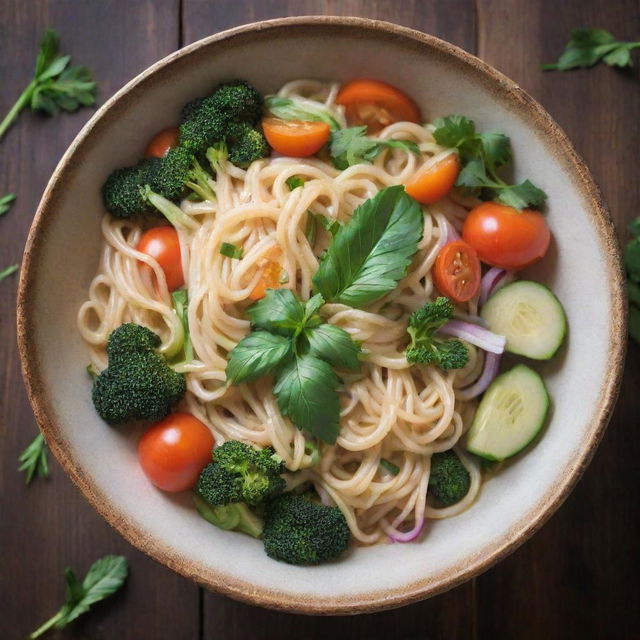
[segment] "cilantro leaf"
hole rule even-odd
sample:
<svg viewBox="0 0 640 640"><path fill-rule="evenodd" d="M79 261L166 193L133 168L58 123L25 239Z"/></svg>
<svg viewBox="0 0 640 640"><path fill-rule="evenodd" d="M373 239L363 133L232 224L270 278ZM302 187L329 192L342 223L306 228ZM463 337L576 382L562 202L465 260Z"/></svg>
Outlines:
<svg viewBox="0 0 640 640"><path fill-rule="evenodd" d="M576 68L586 68L594 66L600 61L611 66L627 67L632 65L630 51L640 46L640 42L625 42L619 41L607 30L596 28L579 28L572 30L570 39L564 51L556 63L542 65L542 70L556 70L563 71Z"/></svg>
<svg viewBox="0 0 640 640"><path fill-rule="evenodd" d="M544 204L547 198L546 193L537 187L528 180L524 180L522 183L499 188L497 192L496 200L504 204L520 210L529 206L536 208L541 208Z"/></svg>
<svg viewBox="0 0 640 640"><path fill-rule="evenodd" d="M25 472L26 484L30 484L35 475L43 479L49 477L49 472L46 442L42 433L39 433L21 454L17 460L21 463L17 470Z"/></svg>
<svg viewBox="0 0 640 640"><path fill-rule="evenodd" d="M297 427L330 444L335 444L339 430L339 402L337 393L338 379L328 363L310 354L306 354L292 360L277 373L274 391L281 414L289 417Z"/></svg>
<svg viewBox="0 0 640 640"><path fill-rule="evenodd" d="M477 158L467 162L460 172L455 185L471 189L477 189L496 185L494 184L487 175L483 159Z"/></svg>
<svg viewBox="0 0 640 640"><path fill-rule="evenodd" d="M276 370L293 352L293 344L291 338L263 331L253 331L240 341L230 352L226 370L227 381L232 385L236 385L254 381Z"/></svg>
<svg viewBox="0 0 640 640"><path fill-rule="evenodd" d="M322 259L313 280L314 287L329 302L337 302L360 308L376 300L395 288L398 281L405 276L411 259L416 252L423 233L423 212L417 202L406 194L403 187L399 185L383 189L373 198L366 201L356 209L351 219L339 230Z"/></svg>
<svg viewBox="0 0 640 640"><path fill-rule="evenodd" d="M358 357L361 352L361 348L346 331L334 325L323 324L315 328L305 330L305 335L309 343L309 354L322 359L338 369L359 370L361 365Z"/></svg>
<svg viewBox="0 0 640 640"><path fill-rule="evenodd" d="M437 143L448 148L459 148L467 141L473 139L476 135L475 125L473 121L461 115L450 115L445 117L436 119L433 123L434 128L433 135Z"/></svg>
<svg viewBox="0 0 640 640"><path fill-rule="evenodd" d="M29 636L33 640L39 637L51 628L62 629L85 612L94 604L114 593L123 585L128 573L127 560L122 556L108 555L94 562L81 584L70 568L65 569L64 573L66 586L66 602L56 614Z"/></svg>
<svg viewBox="0 0 640 640"><path fill-rule="evenodd" d="M486 160L491 169L495 169L510 162L512 158L512 153L510 139L504 134L500 132L488 132L477 135L479 140Z"/></svg>
<svg viewBox="0 0 640 640"><path fill-rule="evenodd" d="M16 195L11 193L4 196L0 197L0 216L8 212L16 198Z"/></svg>
<svg viewBox="0 0 640 640"><path fill-rule="evenodd" d="M264 330L283 335L292 335L301 329L304 319L304 307L295 294L290 289L267 289L264 297L246 309L253 325Z"/></svg>

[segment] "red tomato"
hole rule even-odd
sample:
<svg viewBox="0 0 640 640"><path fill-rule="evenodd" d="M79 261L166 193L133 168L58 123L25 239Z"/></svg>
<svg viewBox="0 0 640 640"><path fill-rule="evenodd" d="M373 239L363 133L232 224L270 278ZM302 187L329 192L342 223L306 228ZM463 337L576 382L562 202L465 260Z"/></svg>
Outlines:
<svg viewBox="0 0 640 640"><path fill-rule="evenodd" d="M324 122L287 120L270 117L262 119L262 126L264 134L269 144L276 152L293 157L306 157L315 154L329 140L330 128L328 124Z"/></svg>
<svg viewBox="0 0 640 640"><path fill-rule="evenodd" d="M493 266L513 270L523 269L541 259L546 253L549 246L551 234L544 218L539 212L530 210L519 211L514 208L494 202L486 202L470 211L463 226L463 237L477 252L482 261Z"/></svg>
<svg viewBox="0 0 640 640"><path fill-rule="evenodd" d="M370 134L375 133L392 123L401 121L420 122L420 111L414 101L398 89L383 82L367 79L358 79L345 84L339 92L336 98L336 103L344 106L347 119L350 125L366 125Z"/></svg>
<svg viewBox="0 0 640 640"><path fill-rule="evenodd" d="M143 233L136 248L139 251L156 259L165 274L169 291L173 291L184 285L184 278L182 268L180 248L177 231L172 227L166 226L152 228Z"/></svg>
<svg viewBox="0 0 640 640"><path fill-rule="evenodd" d="M433 268L433 281L438 290L444 295L458 302L466 302L475 296L479 290L481 278L481 265L475 250L464 241L459 240L446 244L439 252Z"/></svg>
<svg viewBox="0 0 640 640"><path fill-rule="evenodd" d="M215 442L213 437L207 426L190 414L176 412L150 427L143 435L138 446L138 457L143 470L149 479L156 487L169 492L178 492L194 487L201 471L211 460L211 455Z"/></svg>
<svg viewBox="0 0 640 640"><path fill-rule="evenodd" d="M459 172L459 162L457 154L453 153L448 155L435 164L424 169L419 169L415 175L406 183L406 192L420 203L425 204L432 204L443 198L450 192L454 185Z"/></svg>
<svg viewBox="0 0 640 640"><path fill-rule="evenodd" d="M149 143L145 151L145 157L155 157L160 158L165 157L170 149L178 146L179 134L179 129L176 127L166 129L157 134Z"/></svg>

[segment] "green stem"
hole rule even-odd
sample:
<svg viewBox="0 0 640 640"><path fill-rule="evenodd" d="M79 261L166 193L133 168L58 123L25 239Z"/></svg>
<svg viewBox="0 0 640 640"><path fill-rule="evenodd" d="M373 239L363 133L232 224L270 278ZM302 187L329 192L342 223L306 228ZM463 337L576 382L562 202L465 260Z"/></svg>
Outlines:
<svg viewBox="0 0 640 640"><path fill-rule="evenodd" d="M63 619L63 612L59 611L56 615L51 618L29 636L30 640L34 640L42 635L51 628L57 624L59 620Z"/></svg>
<svg viewBox="0 0 640 640"><path fill-rule="evenodd" d="M22 109L27 105L30 100L34 90L37 85L37 81L33 80L26 88L0 124L0 140L6 131L17 117Z"/></svg>

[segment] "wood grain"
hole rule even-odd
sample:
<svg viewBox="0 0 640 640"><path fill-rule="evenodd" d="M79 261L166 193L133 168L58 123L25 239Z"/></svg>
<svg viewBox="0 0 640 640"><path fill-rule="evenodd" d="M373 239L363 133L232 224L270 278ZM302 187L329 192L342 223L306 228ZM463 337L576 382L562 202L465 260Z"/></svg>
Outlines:
<svg viewBox="0 0 640 640"><path fill-rule="evenodd" d="M55 462L51 460L52 474L49 482L36 481L28 489L16 469L18 455L38 431L23 388L15 343L15 300L16 276L0 285L0 426L1 493L0 500L0 638L8 640L24 637L57 611L64 601L63 567L71 566L82 576L94 560L108 553L123 553L129 560L132 574L125 589L111 600L101 604L56 637L131 640L146 638L192 639L198 636L198 588L133 549L89 506ZM0 4L0 113L6 112L32 74L39 38L48 25L60 31L64 52L73 53L73 62L90 66L99 82L101 103L131 77L179 45L179 8L177 0L122 2L78 2L71 0L48 2L24 2L20 0L4 0ZM0 260L2 265L19 261L24 241L43 188L62 153L92 112L86 109L72 115L62 115L53 121L25 112L0 143L0 193L13 191L19 195L14 208L0 220ZM64 269L64 259L61 255L59 267Z"/></svg>

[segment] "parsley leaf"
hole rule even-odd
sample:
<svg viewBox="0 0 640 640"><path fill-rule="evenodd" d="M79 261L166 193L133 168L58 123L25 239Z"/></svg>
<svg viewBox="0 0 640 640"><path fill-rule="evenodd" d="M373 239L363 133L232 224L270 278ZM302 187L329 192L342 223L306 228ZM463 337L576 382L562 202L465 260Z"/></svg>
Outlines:
<svg viewBox="0 0 640 640"><path fill-rule="evenodd" d="M309 343L309 353L324 360L338 369L359 370L360 366L359 356L361 348L346 331L334 325L328 324L323 324L315 328L307 329L305 335Z"/></svg>
<svg viewBox="0 0 640 640"><path fill-rule="evenodd" d="M338 169L344 170L353 165L373 161L384 148L399 148L420 155L419 147L415 142L402 140L377 140L366 136L367 126L357 126L331 132L330 152L334 166Z"/></svg>
<svg viewBox="0 0 640 640"><path fill-rule="evenodd" d="M520 210L527 207L541 208L547 199L546 193L527 180L515 185L507 184L497 173L497 169L511 161L512 155L510 140L504 133L496 132L478 133L472 120L460 115L453 115L435 120L433 135L438 144L458 150L463 167L458 176L456 186L463 187L483 197L489 198Z"/></svg>
<svg viewBox="0 0 640 640"><path fill-rule="evenodd" d="M85 612L94 604L106 598L114 593L123 585L128 573L127 560L122 556L108 555L98 560L91 566L81 584L70 568L65 569L64 573L66 585L66 602L56 614L28 637L34 640L51 628L62 629Z"/></svg>
<svg viewBox="0 0 640 640"><path fill-rule="evenodd" d="M597 28L580 28L572 30L570 39L564 51L556 63L542 65L542 70L556 70L563 71L576 68L586 68L594 66L600 61L610 66L626 67L632 65L631 56L631 51L640 46L640 42L627 42L617 41L609 31Z"/></svg>
<svg viewBox="0 0 640 640"><path fill-rule="evenodd" d="M400 185L383 189L373 198L366 201L357 208L352 217L338 232L321 260L318 270L313 278L313 283L316 290L321 293L327 302L337 302L360 308L376 300L395 288L398 281L402 279L422 237L424 220L422 209L416 201L405 193L404 188Z"/></svg>
<svg viewBox="0 0 640 640"><path fill-rule="evenodd" d="M42 479L49 477L49 472L46 442L42 433L39 433L21 454L18 459L20 463L18 470L25 472L26 484L30 484L35 474Z"/></svg>
<svg viewBox="0 0 640 640"><path fill-rule="evenodd" d="M0 124L0 139L27 104L34 111L42 111L51 116L56 115L60 110L75 111L80 107L95 105L97 84L93 81L90 71L84 67L68 67L70 55L58 55L58 36L55 31L48 29L43 36L36 62L34 77Z"/></svg>
<svg viewBox="0 0 640 640"><path fill-rule="evenodd" d="M310 354L306 354L292 360L277 374L274 390L281 413L289 417L296 426L331 444L335 444L339 430L339 404L337 392L338 379L328 363Z"/></svg>
<svg viewBox="0 0 640 640"><path fill-rule="evenodd" d="M226 376L230 384L236 385L254 381L275 371L293 351L293 344L291 338L263 331L255 331L250 333L235 346L230 353L226 369Z"/></svg>
<svg viewBox="0 0 640 640"><path fill-rule="evenodd" d="M4 196L0 197L0 216L8 212L16 198L16 194L7 194Z"/></svg>
<svg viewBox="0 0 640 640"><path fill-rule="evenodd" d="M267 289L264 297L246 309L253 325L264 330L283 335L292 335L301 329L304 319L304 307L295 294L290 289Z"/></svg>

